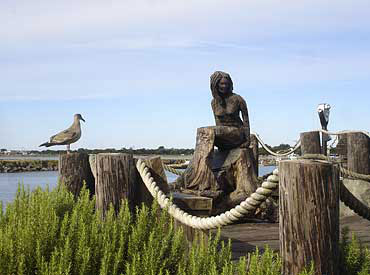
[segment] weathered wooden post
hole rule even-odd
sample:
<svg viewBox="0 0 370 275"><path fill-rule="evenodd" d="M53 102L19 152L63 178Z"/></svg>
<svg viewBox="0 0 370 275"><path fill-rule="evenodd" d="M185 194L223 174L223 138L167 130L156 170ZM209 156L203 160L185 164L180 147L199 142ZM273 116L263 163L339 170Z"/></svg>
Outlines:
<svg viewBox="0 0 370 275"><path fill-rule="evenodd" d="M116 211L118 213L122 199L127 199L131 209L133 208L135 197L135 186L137 181L136 170L132 154L112 153L102 153L97 155L96 160L96 208L102 211L103 215L107 212L111 203Z"/></svg>
<svg viewBox="0 0 370 275"><path fill-rule="evenodd" d="M69 154L61 154L59 158L59 182L65 185L70 192L71 192L77 197L79 194L84 182L86 183L86 186L92 196L95 192L95 182L94 177L91 171L89 162L89 158L88 154L84 153L71 153Z"/></svg>
<svg viewBox="0 0 370 275"><path fill-rule="evenodd" d="M347 134L340 134L338 137L338 142L336 148L336 152L339 156L339 158L340 162L343 167L347 168L347 158L348 160L347 154L348 156L347 149Z"/></svg>
<svg viewBox="0 0 370 275"><path fill-rule="evenodd" d="M232 132L235 128L226 126L222 128L204 127L197 129L197 140L193 158L182 176L178 177L176 181L176 186L181 186L184 192L212 198L219 203L214 205L214 210L219 211L226 207L227 208L235 206L245 199L257 189L258 177L256 173L254 156L251 148L229 148L225 140L226 149L222 147L222 138L217 138L216 132L222 137L233 137ZM217 151L214 150L214 144L219 147ZM226 192L226 196L221 195Z"/></svg>
<svg viewBox="0 0 370 275"><path fill-rule="evenodd" d="M182 209L189 213L201 216L202 215L206 215L208 216L212 209L212 199L210 198L194 196L177 193L173 193L172 195L173 202ZM168 194L170 189L168 185L167 178L163 167L161 158L157 156L153 157L148 157L142 158L149 169L151 175L159 188L163 193ZM153 198L146 187L139 174L138 175L139 179L137 184L135 200L135 205L138 206L143 203L148 206L152 206ZM175 220L173 225L178 228L182 228L187 240L188 240L190 245L197 234L202 235L205 240L207 240L208 234L208 230L203 230L195 229ZM160 211L166 211L165 209Z"/></svg>
<svg viewBox="0 0 370 275"><path fill-rule="evenodd" d="M337 275L338 271L339 249L338 245L339 239L339 170L337 166L325 161L305 160L294 160L290 161L281 161L279 167L280 176L279 183L280 187L279 194L279 209L280 219L279 223L280 245L280 250L283 261L283 274L286 275L298 274L304 268L310 265L312 261L314 262L316 275Z"/></svg>
<svg viewBox="0 0 370 275"><path fill-rule="evenodd" d="M309 154L320 154L321 152L320 139L320 135L319 131L312 131L308 132L304 132L300 134L301 146L301 153L302 155Z"/></svg>
<svg viewBox="0 0 370 275"><path fill-rule="evenodd" d="M161 191L166 194L169 193L169 189L167 178L163 166L161 158L158 156L153 157L147 157L143 159L148 168L154 180L157 184ZM153 197L152 196L146 187L139 174L136 169L137 178L138 180L136 184L137 185L136 189L135 201L134 205L139 206L143 203L150 207L153 201ZM135 163L137 161L135 158Z"/></svg>
<svg viewBox="0 0 370 275"><path fill-rule="evenodd" d="M254 166L256 174L257 175L259 175L259 163L258 146L259 146L258 141L255 135L253 134L251 134L250 137L250 147L252 150L254 158Z"/></svg>
<svg viewBox="0 0 370 275"><path fill-rule="evenodd" d="M345 144L347 149L347 168L349 171L361 174L368 175L370 174L370 162L369 158L370 148L369 142L370 143L368 136L363 133L359 132L355 132L346 134L347 138L347 143ZM356 178L351 177L347 175L344 175L343 183L350 192L356 197L365 205L370 207L370 187L369 182ZM340 215L343 216L349 216L358 215L342 203L341 202Z"/></svg>
<svg viewBox="0 0 370 275"><path fill-rule="evenodd" d="M369 137L363 133L359 132L347 133L347 150L348 170L358 173L368 175L370 174L370 162L369 158L370 152L370 144Z"/></svg>

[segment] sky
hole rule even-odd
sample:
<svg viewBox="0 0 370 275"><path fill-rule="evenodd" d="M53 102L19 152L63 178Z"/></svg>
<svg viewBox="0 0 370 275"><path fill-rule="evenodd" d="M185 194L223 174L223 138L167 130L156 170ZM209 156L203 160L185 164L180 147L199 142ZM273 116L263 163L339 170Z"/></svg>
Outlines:
<svg viewBox="0 0 370 275"><path fill-rule="evenodd" d="M303 0L299 1L255 0L72 0L0 0L0 147L15 150L34 150L54 134L71 126L74 113L80 113L86 121L82 126L82 138L70 148L157 148L162 145L168 148L195 148L196 128L215 124L210 104L212 98L209 86L209 77L216 70L228 72L234 81L234 91L247 101L252 132L258 133L265 142L271 145L286 143L293 145L301 132L320 129L317 104L328 103L332 106L328 130L370 130L370 0Z"/></svg>

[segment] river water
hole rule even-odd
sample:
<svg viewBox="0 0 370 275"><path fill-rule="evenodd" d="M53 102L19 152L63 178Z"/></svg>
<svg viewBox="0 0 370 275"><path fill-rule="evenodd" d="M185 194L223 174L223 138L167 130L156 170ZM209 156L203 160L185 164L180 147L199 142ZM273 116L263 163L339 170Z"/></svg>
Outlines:
<svg viewBox="0 0 370 275"><path fill-rule="evenodd" d="M2 201L4 205L9 202L11 202L14 198L19 184L24 184L25 187L28 187L32 190L39 186L43 188L47 186L51 189L57 185L58 177L58 171L46 171L44 172L32 172L10 173L0 173L0 201ZM272 172L275 167L273 166L259 166L259 172L260 176L268 173ZM176 180L177 176L171 173L166 171L168 182L172 182Z"/></svg>

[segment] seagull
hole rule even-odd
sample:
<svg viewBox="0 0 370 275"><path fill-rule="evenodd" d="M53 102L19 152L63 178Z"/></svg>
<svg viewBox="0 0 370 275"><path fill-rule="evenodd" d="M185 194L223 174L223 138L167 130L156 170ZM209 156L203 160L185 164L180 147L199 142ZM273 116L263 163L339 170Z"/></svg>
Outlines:
<svg viewBox="0 0 370 275"><path fill-rule="evenodd" d="M327 126L329 122L329 117L331 106L328 104L324 103L318 105L318 112L322 129L327 131L328 130ZM330 141L331 139L331 137L330 136L326 134L322 134L322 138L324 142Z"/></svg>
<svg viewBox="0 0 370 275"><path fill-rule="evenodd" d="M327 126L329 121L329 117L331 106L329 104L323 103L324 104L319 104L318 108L318 112L322 129L327 130Z"/></svg>
<svg viewBox="0 0 370 275"><path fill-rule="evenodd" d="M46 142L40 145L39 146L39 147L43 146L48 147L56 145L67 145L67 153L71 152L70 151L70 144L75 142L79 140L81 136L81 133L80 120L85 121L82 117L81 114L75 114L74 117L74 121L72 125L67 129L51 137L49 142Z"/></svg>

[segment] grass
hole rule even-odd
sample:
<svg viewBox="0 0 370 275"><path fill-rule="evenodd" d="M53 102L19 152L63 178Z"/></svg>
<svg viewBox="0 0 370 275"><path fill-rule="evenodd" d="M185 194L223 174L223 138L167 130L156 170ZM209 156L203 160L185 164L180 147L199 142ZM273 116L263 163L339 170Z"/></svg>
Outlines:
<svg viewBox="0 0 370 275"><path fill-rule="evenodd" d="M202 235L189 247L181 229L175 227L173 219L165 211L161 211L155 202L150 209L144 205L132 215L126 202L122 203L120 210L116 215L112 207L103 219L100 211L95 211L95 201L90 199L87 189L83 189L79 198L75 200L73 195L60 186L51 190L36 189L32 192L20 186L15 199L5 210L0 205L0 274L36 274L40 275L53 274L86 274L169 275L175 274L208 275L280 275L281 265L281 257L267 247L263 255L257 251L242 258L237 262L231 261L231 244L219 241L219 234L205 242ZM354 274L369 275L370 255L369 250L363 249L354 237L350 240L344 236L341 245L345 264L344 274ZM301 275L313 274L313 266L307 270L302 271Z"/></svg>

